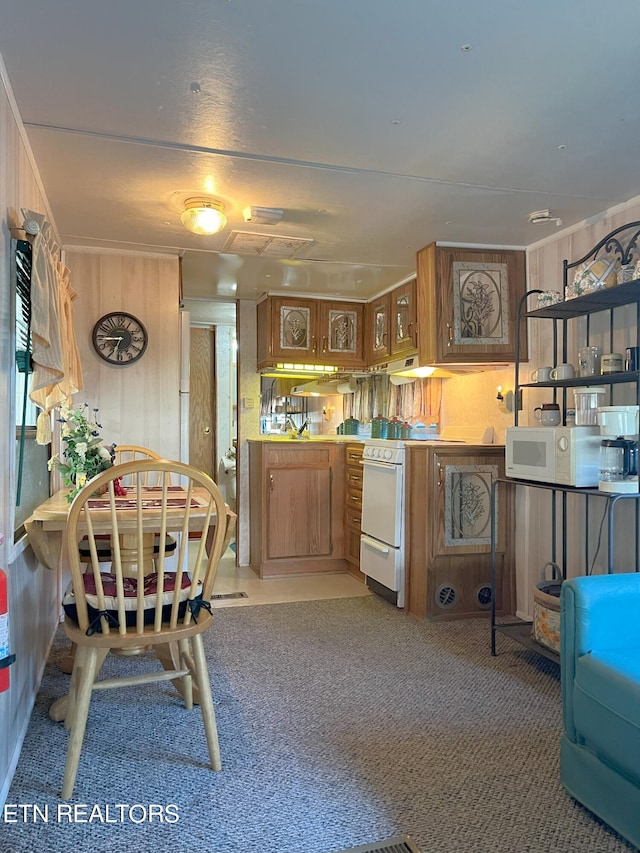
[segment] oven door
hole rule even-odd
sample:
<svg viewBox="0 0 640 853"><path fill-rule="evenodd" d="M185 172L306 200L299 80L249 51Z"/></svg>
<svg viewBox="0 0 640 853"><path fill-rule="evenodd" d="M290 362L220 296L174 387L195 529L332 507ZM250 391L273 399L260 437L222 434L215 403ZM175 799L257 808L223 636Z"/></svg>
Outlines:
<svg viewBox="0 0 640 853"><path fill-rule="evenodd" d="M402 550L388 545L372 537L362 534L360 542L360 571L368 578L372 578L384 587L397 593L397 607L404 607L404 564Z"/></svg>
<svg viewBox="0 0 640 853"><path fill-rule="evenodd" d="M392 464L370 460L363 460L363 480L361 528L363 533L395 548L400 547L403 541L404 491L402 465Z"/></svg>

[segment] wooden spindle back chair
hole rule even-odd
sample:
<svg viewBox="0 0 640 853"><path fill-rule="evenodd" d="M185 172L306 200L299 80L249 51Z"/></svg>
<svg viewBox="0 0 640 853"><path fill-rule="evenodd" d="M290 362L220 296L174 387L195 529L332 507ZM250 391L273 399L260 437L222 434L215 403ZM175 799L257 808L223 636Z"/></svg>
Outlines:
<svg viewBox="0 0 640 853"><path fill-rule="evenodd" d="M126 463L103 472L76 495L69 511L67 534L73 595L65 607L65 632L77 647L64 726L71 729L62 793L66 800L73 792L93 689L117 688L155 681L174 680L190 709L193 703L193 677L199 694L212 769L220 769L220 751L202 634L213 624L210 602L219 561L232 534L235 517L227 512L223 496L215 483L205 473L183 463L164 460L145 460ZM171 659L178 662L175 668L99 682L96 677L109 651L128 650L151 646L166 668L168 647L172 649ZM163 538L170 532L178 539L177 566L167 571L164 552L153 558L151 542L156 534ZM113 559L108 574L98 555L99 537L107 533L111 536ZM113 479L123 475L131 477L132 485L126 498L116 496ZM80 561L78 542L86 535L90 554L89 565ZM157 487L150 491L143 486L149 476L156 476ZM97 498L95 492L101 486L108 486L107 493Z"/></svg>
<svg viewBox="0 0 640 853"><path fill-rule="evenodd" d="M150 459L157 460L162 458L159 454L148 448L135 445L116 445L114 452L115 457L114 465L119 465L127 462ZM108 536L101 542L98 551L100 562L111 562L113 557ZM165 555L172 554L176 546L175 539L168 534L165 541ZM90 558L86 541L81 541L79 546L81 561L89 562ZM158 474L150 471L145 474L144 486L154 485ZM131 485L131 475L119 477L123 486ZM160 540L157 536L154 546L157 555L160 551Z"/></svg>

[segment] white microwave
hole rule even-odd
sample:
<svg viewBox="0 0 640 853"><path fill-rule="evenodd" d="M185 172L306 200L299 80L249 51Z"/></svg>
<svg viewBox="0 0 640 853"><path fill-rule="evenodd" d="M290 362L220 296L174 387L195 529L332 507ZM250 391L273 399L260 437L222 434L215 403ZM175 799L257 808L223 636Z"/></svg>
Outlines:
<svg viewBox="0 0 640 853"><path fill-rule="evenodd" d="M600 478L600 450L602 437L598 426L557 427L542 426L538 427L514 427L506 429L506 476L515 478L574 487L596 487Z"/></svg>

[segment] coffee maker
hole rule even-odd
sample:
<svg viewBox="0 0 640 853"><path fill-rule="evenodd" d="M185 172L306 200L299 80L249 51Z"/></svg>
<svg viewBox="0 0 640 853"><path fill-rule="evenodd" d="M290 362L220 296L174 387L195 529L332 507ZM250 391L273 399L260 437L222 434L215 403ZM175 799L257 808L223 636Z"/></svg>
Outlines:
<svg viewBox="0 0 640 853"><path fill-rule="evenodd" d="M599 489L606 492L617 493L630 493L634 494L639 492L638 463L639 407L635 406L618 406L598 407L597 417L603 439L601 444Z"/></svg>

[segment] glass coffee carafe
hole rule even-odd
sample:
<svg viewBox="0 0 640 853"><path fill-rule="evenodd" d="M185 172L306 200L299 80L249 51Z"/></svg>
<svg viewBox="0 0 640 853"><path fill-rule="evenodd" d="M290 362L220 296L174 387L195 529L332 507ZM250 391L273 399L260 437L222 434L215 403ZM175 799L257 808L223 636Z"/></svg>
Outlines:
<svg viewBox="0 0 640 853"><path fill-rule="evenodd" d="M602 490L617 492L638 491L638 442L634 440L618 437L603 440L601 444L600 459L600 486Z"/></svg>
<svg viewBox="0 0 640 853"><path fill-rule="evenodd" d="M598 408L598 420L603 438L601 442L599 487L601 491L617 493L638 493L638 424L639 410L638 406L611 406Z"/></svg>

